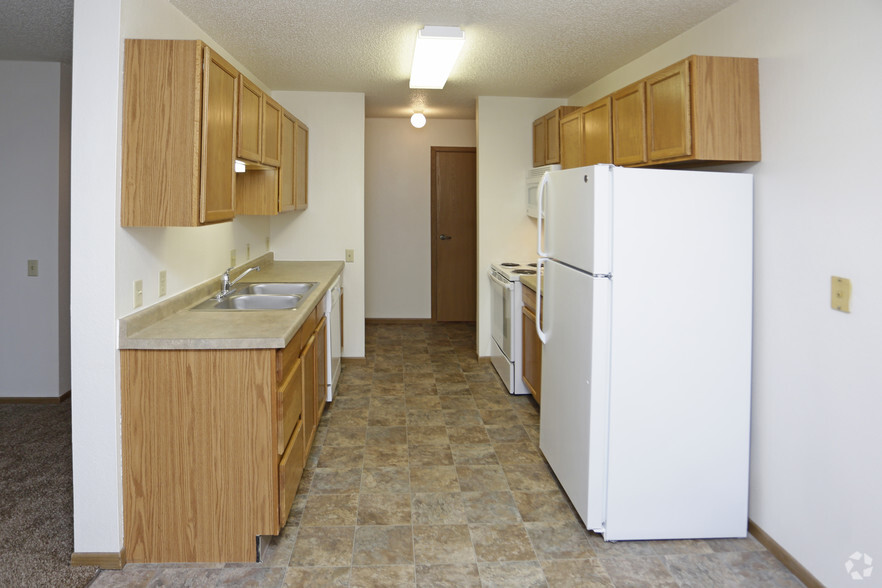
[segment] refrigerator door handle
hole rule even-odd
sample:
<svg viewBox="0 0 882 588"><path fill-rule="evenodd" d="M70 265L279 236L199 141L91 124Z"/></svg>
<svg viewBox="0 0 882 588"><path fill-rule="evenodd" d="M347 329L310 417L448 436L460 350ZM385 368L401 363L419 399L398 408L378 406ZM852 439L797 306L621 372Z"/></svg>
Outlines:
<svg viewBox="0 0 882 588"><path fill-rule="evenodd" d="M543 234L543 228L544 210L543 199L546 185L548 184L549 172L545 171L543 174L538 187L537 208L538 212L537 213L537 252L539 257L547 259L548 255L542 248Z"/></svg>
<svg viewBox="0 0 882 588"><path fill-rule="evenodd" d="M537 335L543 344L547 343L548 334L543 331L541 327L542 291L543 271L544 265L547 260L545 257L540 257L537 261L537 297L535 319L535 326Z"/></svg>

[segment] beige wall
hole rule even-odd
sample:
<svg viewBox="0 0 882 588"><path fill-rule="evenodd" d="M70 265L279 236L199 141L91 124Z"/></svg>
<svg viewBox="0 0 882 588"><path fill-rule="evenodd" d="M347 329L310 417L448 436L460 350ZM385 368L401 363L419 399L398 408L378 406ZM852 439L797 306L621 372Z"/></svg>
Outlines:
<svg viewBox="0 0 882 588"><path fill-rule="evenodd" d="M568 99L573 105L589 102L693 53L758 57L760 61L760 90L763 161L754 165L726 166L729 171L742 169L755 174L755 288L750 517L827 586L856 586L843 565L855 551L882 558L882 426L882 374L878 367L882 326L882 274L879 270L879 254L882 249L882 201L879 178L882 79L878 74L882 56L882 4L876 0L855 0L833 3L822 0L743 0ZM846 314L830 309L830 278L837 274L853 281L852 313Z"/></svg>
<svg viewBox="0 0 882 588"><path fill-rule="evenodd" d="M365 121L365 199L364 206L366 279L365 284L365 313L368 318L431 318L431 237L430 233L431 165L430 149L434 146L455 147L475 147L475 120L430 119L422 130L414 128L407 119L370 118Z"/></svg>
<svg viewBox="0 0 882 588"><path fill-rule="evenodd" d="M479 97L477 108L478 177L478 257L477 268L478 300L477 349L479 356L486 357L490 352L490 320L489 316L490 294L487 273L491 263L509 260L533 260L537 257L536 246L536 221L526 215L526 173L532 166L532 121L566 102L562 99Z"/></svg>

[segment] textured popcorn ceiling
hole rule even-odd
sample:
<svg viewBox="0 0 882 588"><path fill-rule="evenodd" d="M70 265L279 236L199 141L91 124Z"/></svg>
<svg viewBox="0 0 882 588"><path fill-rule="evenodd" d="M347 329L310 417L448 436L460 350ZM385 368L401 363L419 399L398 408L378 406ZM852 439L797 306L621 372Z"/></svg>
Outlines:
<svg viewBox="0 0 882 588"><path fill-rule="evenodd" d="M73 0L0 0L0 59L6 60L37 61L58 61L70 63L72 52L72 34Z"/></svg>
<svg viewBox="0 0 882 588"><path fill-rule="evenodd" d="M735 2L731 0L168 0L274 90L365 92L367 117L408 117L413 109L422 109L431 118L474 118L476 96L566 97ZM0 59L41 59L70 60L71 0L0 0ZM426 25L458 25L465 30L466 44L444 90L409 90L410 61L417 30Z"/></svg>

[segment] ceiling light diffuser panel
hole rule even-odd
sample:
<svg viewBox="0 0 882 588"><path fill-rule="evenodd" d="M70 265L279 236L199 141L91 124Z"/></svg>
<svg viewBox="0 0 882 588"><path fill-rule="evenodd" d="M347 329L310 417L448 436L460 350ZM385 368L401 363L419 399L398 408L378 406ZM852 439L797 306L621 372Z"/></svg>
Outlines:
<svg viewBox="0 0 882 588"><path fill-rule="evenodd" d="M418 32L414 53L410 82L410 88L425 89L442 89L455 63L459 53L464 43L464 33L459 27L445 26L426 26Z"/></svg>

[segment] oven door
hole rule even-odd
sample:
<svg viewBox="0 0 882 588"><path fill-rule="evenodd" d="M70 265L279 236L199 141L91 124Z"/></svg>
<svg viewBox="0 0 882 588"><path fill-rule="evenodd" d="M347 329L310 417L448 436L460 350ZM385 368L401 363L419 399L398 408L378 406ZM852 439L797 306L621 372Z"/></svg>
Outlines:
<svg viewBox="0 0 882 588"><path fill-rule="evenodd" d="M489 274L491 285L491 336L506 357L507 361L513 361L513 335L511 309L514 285L492 269Z"/></svg>

